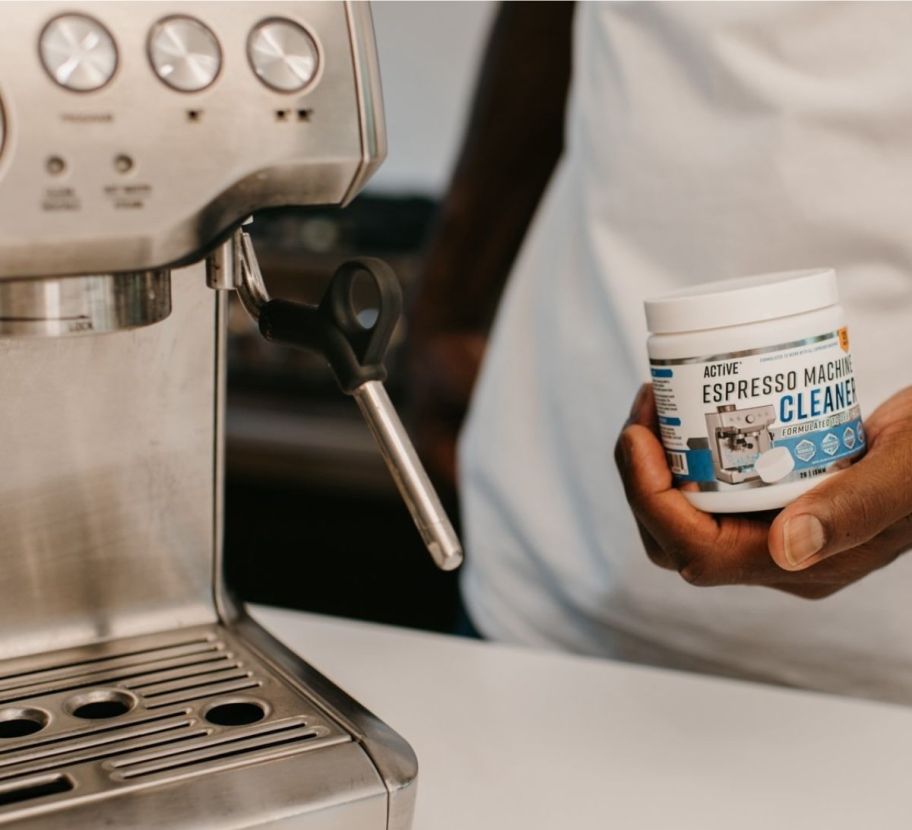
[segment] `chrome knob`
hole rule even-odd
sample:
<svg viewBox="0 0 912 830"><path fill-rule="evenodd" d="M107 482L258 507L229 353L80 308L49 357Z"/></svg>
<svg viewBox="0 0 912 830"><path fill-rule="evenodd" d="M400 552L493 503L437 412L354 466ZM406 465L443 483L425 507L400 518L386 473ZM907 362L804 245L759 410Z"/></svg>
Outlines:
<svg viewBox="0 0 912 830"><path fill-rule="evenodd" d="M154 71L163 82L174 89L185 92L195 92L205 89L213 83L221 69L222 55L218 40L210 29L197 19L186 16L173 16L161 20L152 27L148 40L148 55Z"/></svg>
<svg viewBox="0 0 912 830"><path fill-rule="evenodd" d="M83 92L99 89L109 82L117 67L118 59L116 46L108 30L100 22L81 14L63 14L51 20L42 31L39 41L39 53L45 69L54 81L67 89Z"/></svg>
<svg viewBox="0 0 912 830"><path fill-rule="evenodd" d="M247 46L248 58L253 69L262 82L271 88L281 92L294 92L302 90L312 82L316 76L319 64L319 53L315 41L303 27L289 19L271 18L260 23L250 33Z"/></svg>

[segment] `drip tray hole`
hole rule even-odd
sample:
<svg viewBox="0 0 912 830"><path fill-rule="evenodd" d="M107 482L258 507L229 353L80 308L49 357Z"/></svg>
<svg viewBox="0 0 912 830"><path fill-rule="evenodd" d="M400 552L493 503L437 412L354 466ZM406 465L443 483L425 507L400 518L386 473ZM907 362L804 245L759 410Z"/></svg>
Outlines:
<svg viewBox="0 0 912 830"><path fill-rule="evenodd" d="M238 726L251 724L264 719L267 710L263 704L253 701L231 701L211 706L204 714L205 719L211 723L223 726Z"/></svg>
<svg viewBox="0 0 912 830"><path fill-rule="evenodd" d="M111 700L112 701L100 701L85 703L75 708L72 713L74 716L85 719L104 719L118 716L126 713L130 707L123 702Z"/></svg>
<svg viewBox="0 0 912 830"><path fill-rule="evenodd" d="M9 739L23 737L33 734L43 729L49 721L49 714L41 709L25 708L0 709L0 739Z"/></svg>
<svg viewBox="0 0 912 830"><path fill-rule="evenodd" d="M76 696L67 701L64 708L70 714L77 718L94 720L109 719L125 714L134 708L136 701L134 696L125 692L114 690L98 690Z"/></svg>

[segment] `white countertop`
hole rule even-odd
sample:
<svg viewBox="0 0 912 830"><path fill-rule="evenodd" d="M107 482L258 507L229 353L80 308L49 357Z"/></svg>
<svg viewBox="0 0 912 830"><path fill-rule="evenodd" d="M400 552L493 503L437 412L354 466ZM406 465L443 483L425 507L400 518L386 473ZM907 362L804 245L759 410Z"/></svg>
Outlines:
<svg viewBox="0 0 912 830"><path fill-rule="evenodd" d="M755 828L903 828L912 828L912 709L805 693L373 625L260 607L253 614L278 637L408 739L420 759L416 830L561 830L573 828L672 828L676 830L751 830Z"/></svg>

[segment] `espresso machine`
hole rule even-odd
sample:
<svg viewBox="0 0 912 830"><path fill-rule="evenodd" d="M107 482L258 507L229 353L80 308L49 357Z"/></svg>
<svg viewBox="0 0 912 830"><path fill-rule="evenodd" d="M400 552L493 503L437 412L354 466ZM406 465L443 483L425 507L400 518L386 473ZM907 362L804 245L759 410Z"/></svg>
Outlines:
<svg viewBox="0 0 912 830"><path fill-rule="evenodd" d="M717 411L705 414L716 478L732 485L760 479L760 475L754 466L760 456L772 449L773 439L769 428L776 419L776 409L771 405L767 405L738 409L734 405L726 404L717 407Z"/></svg>
<svg viewBox="0 0 912 830"><path fill-rule="evenodd" d="M268 337L321 351L365 415L435 561L447 570L460 564L460 547L383 390L383 353L400 306L392 272L376 259L342 263L324 301L314 308L270 297L243 222L256 210L280 205L347 204L385 156L385 133L370 8L361 2L76 2L0 3L4 40L0 56L0 562L0 827L403 829L410 827L416 790L417 760L405 741L253 621L223 584L221 559L226 306L234 291ZM367 317L355 301L357 283L366 283L374 298Z"/></svg>

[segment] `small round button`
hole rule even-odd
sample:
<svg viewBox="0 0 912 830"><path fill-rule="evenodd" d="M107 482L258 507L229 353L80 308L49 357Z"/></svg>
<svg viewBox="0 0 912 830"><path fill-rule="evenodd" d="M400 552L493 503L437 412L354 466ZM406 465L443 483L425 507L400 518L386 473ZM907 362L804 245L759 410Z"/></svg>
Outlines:
<svg viewBox="0 0 912 830"><path fill-rule="evenodd" d="M206 25L194 18L186 16L173 16L161 20L154 25L149 33L148 44L149 59L156 74L165 84L179 91L188 92L201 91L212 84L220 71L222 60L221 48L215 35Z"/></svg>
<svg viewBox="0 0 912 830"><path fill-rule="evenodd" d="M281 92L296 92L305 88L316 76L319 63L318 49L314 40L304 28L295 22L281 18L271 18L261 22L250 33L247 46L248 58L253 69L262 82L271 88Z"/></svg>
<svg viewBox="0 0 912 830"><path fill-rule="evenodd" d="M108 30L100 22L81 14L64 14L51 20L42 31L39 42L39 51L44 68L55 82L68 89L83 92L96 90L108 83L116 71L118 59L116 46Z"/></svg>
<svg viewBox="0 0 912 830"><path fill-rule="evenodd" d="M46 159L45 166L46 171L51 175L56 176L62 174L66 169L66 163L64 159L59 156L51 156Z"/></svg>
<svg viewBox="0 0 912 830"><path fill-rule="evenodd" d="M131 171L134 166L134 162L131 156L124 154L118 154L114 160L114 168L118 173L125 174Z"/></svg>

